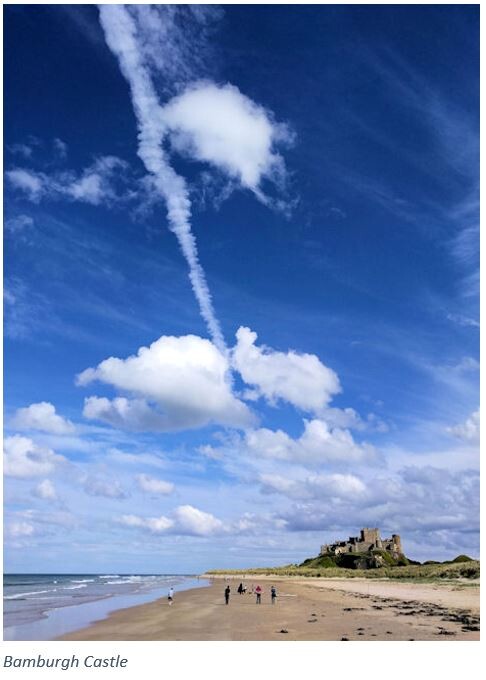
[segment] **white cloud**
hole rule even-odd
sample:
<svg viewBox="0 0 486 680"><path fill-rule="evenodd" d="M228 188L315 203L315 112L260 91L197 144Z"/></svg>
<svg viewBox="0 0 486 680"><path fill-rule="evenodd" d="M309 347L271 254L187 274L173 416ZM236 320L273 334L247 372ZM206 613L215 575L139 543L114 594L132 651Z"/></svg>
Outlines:
<svg viewBox="0 0 486 680"><path fill-rule="evenodd" d="M34 494L38 497L45 500L57 500L57 493L53 484L49 479L45 479L38 484L34 490Z"/></svg>
<svg viewBox="0 0 486 680"><path fill-rule="evenodd" d="M206 536L223 531L224 527L222 522L211 514L202 511L190 505L178 506L174 512L174 517L178 533L202 536Z"/></svg>
<svg viewBox="0 0 486 680"><path fill-rule="evenodd" d="M162 145L164 131L160 118L160 106L156 90L152 81L151 68L154 62L153 53L148 46L152 43L146 40L149 11L131 11L129 7L118 5L101 5L99 9L101 22L108 46L119 60L121 70L130 85L132 101L139 128L139 145L138 152L147 170L154 178L154 185L157 191L165 199L170 228L176 236L185 259L189 267L189 278L203 318L207 325L210 334L217 347L224 352L225 344L219 323L214 311L211 295L207 284L204 271L200 264L196 242L191 230L191 205L188 188L184 179L175 172L169 163ZM149 30L149 38L153 36Z"/></svg>
<svg viewBox="0 0 486 680"><path fill-rule="evenodd" d="M461 326L470 327L480 328L480 324L479 321L473 318L466 316L462 314L449 313L447 315L447 319Z"/></svg>
<svg viewBox="0 0 486 680"><path fill-rule="evenodd" d="M361 526L379 526L382 530L382 535L394 532L401 533L406 555L414 556L409 547L411 542L428 542L430 556L437 557L439 548L445 539L450 540L449 551L455 541L457 555L458 547L465 544L465 538L454 541L451 532L464 533L475 546L476 551L479 526L479 473L473 470L450 471L439 467L413 465L403 468L392 474L383 472L365 481L353 479L354 475L320 475L294 480L262 477L263 491L280 493L296 500L295 504L276 515L286 521L289 531L328 531L331 526L335 532L340 527L345 537L347 531L354 530ZM334 500L330 503L322 500L330 497ZM443 537L439 540L438 535L441 531Z"/></svg>
<svg viewBox="0 0 486 680"><path fill-rule="evenodd" d="M200 82L189 86L183 93L166 104L161 111L162 122L169 128L173 147L185 155L212 164L260 196L260 185L262 178L280 180L285 174L283 159L274 149L275 143L292 141L292 136L287 128L274 122L270 114L263 108L241 93L238 88L228 84L220 86L210 82Z"/></svg>
<svg viewBox="0 0 486 680"><path fill-rule="evenodd" d="M166 467L167 464L163 457L155 454L147 453L129 453L112 447L108 452L108 456L113 462L124 465L143 465L151 467L162 468Z"/></svg>
<svg viewBox="0 0 486 680"><path fill-rule="evenodd" d="M176 508L169 518L165 516L146 518L134 515L123 515L119 520L120 523L130 527L141 528L155 534L162 534L167 533L183 535L204 536L208 536L220 533L224 531L224 526L222 522L211 514L202 511L190 505L184 505Z"/></svg>
<svg viewBox="0 0 486 680"><path fill-rule="evenodd" d="M35 528L31 523L20 521L22 522L17 522L7 523L5 527L5 533L7 537L16 538L23 538L31 536L35 533Z"/></svg>
<svg viewBox="0 0 486 680"><path fill-rule="evenodd" d="M53 143L53 147L55 152L59 158L63 159L67 156L68 146L64 141L59 138L54 138Z"/></svg>
<svg viewBox="0 0 486 680"><path fill-rule="evenodd" d="M75 179L67 184L64 191L75 200L92 204L93 205L100 205L102 202L116 200L117 196L113 183L116 175L127 170L128 164L121 159L113 156L105 156L99 158L88 168L83 171L80 177Z"/></svg>
<svg viewBox="0 0 486 680"><path fill-rule="evenodd" d="M253 456L313 465L323 463L343 465L349 463L376 463L380 461L380 456L377 450L371 445L367 443L357 443L349 431L337 428L330 428L328 424L318 419L304 422L304 432L298 439L294 439L282 430L275 431L264 428L251 431L246 434L245 441L246 450Z"/></svg>
<svg viewBox="0 0 486 680"><path fill-rule="evenodd" d="M12 425L20 429L37 430L58 434L69 434L74 432L75 428L73 424L56 413L55 407L50 402L42 402L32 404L27 407L18 409L15 414L12 421Z"/></svg>
<svg viewBox="0 0 486 680"><path fill-rule="evenodd" d="M173 527L174 522L168 518L163 516L156 518L157 517L149 518L145 518L134 515L123 515L119 518L119 522L124 525L129 527L145 529L155 534L162 533L166 533Z"/></svg>
<svg viewBox="0 0 486 680"><path fill-rule="evenodd" d="M134 190L128 191L125 185L131 180L128 176L128 163L115 156L102 156L95 159L92 164L78 173L71 170L56 170L50 174L23 168L16 168L6 172L6 178L14 188L26 194L28 199L34 202L38 202L43 198L54 200L61 198L96 205L106 204L110 205L119 201L133 198Z"/></svg>
<svg viewBox="0 0 486 680"><path fill-rule="evenodd" d="M43 175L21 168L16 168L6 172L6 177L13 187L27 194L28 198L33 202L37 202L40 198L43 192Z"/></svg>
<svg viewBox="0 0 486 680"><path fill-rule="evenodd" d="M56 467L66 462L65 458L51 450L37 445L31 439L17 435L4 439L4 475L9 476L23 478L42 476L53 472Z"/></svg>
<svg viewBox="0 0 486 680"><path fill-rule="evenodd" d="M254 420L247 406L233 396L228 379L228 360L209 340L192 335L179 337L163 336L149 346L140 348L137 355L122 359L112 357L102 362L95 368L89 368L78 376L78 385L86 385L95 380L109 384L117 389L136 394L138 398L132 401L121 396L113 401L91 397L86 401L85 416L101 418L116 425L137 429L175 430L203 426L212 423L238 427L250 425ZM156 408L149 406L145 400L154 401Z"/></svg>
<svg viewBox="0 0 486 680"><path fill-rule="evenodd" d="M115 499L123 499L128 498L129 494L125 492L120 483L116 480L108 480L99 478L97 477L89 476L84 480L83 487L88 495L96 497L103 497Z"/></svg>
<svg viewBox="0 0 486 680"><path fill-rule="evenodd" d="M469 418L464 422L452 427L447 428L447 431L452 435L470 444L479 444L480 440L480 410L478 409L477 411L473 412Z"/></svg>
<svg viewBox="0 0 486 680"><path fill-rule="evenodd" d="M86 418L105 422L116 428L138 431L164 431L171 428L168 419L164 414L153 408L144 399L128 399L124 397L118 397L111 400L107 398L93 396L85 399L83 414Z"/></svg>
<svg viewBox="0 0 486 680"><path fill-rule="evenodd" d="M353 474L310 475L300 480L273 474L261 474L259 478L262 485L262 490L267 493L279 493L288 497L298 499L315 499L326 500L338 498L357 500L362 500L366 494L366 486L363 481Z"/></svg>
<svg viewBox="0 0 486 680"><path fill-rule="evenodd" d="M138 485L141 490L151 494L170 495L174 489L174 484L157 478L152 477L146 474L138 474L136 478Z"/></svg>
<svg viewBox="0 0 486 680"><path fill-rule="evenodd" d="M231 85L221 87L209 82L193 84L162 108L154 82L154 75L166 82L173 76L175 63L194 63L195 53L200 61L201 50L197 38L188 50L189 41L179 38L184 34L173 29L182 25L173 18L179 16L178 10L112 5L100 5L100 19L108 46L117 57L122 73L128 82L139 130L138 154L153 177L156 190L166 201L169 226L176 236L189 268L190 281L203 318L215 345L225 352L225 342L213 306L204 271L200 264L196 242L191 227L191 201L186 181L174 171L163 143L169 136L173 147L193 158L211 163L252 191L262 202L279 204L264 195L259 185L262 177L281 183L285 174L283 160L275 150L275 142L290 141L291 136L286 127L274 123L269 113L246 97ZM204 18L212 15L213 11L199 8L193 16L200 20L199 36L203 34ZM177 68L177 84L187 80L186 68ZM167 47L173 37L178 36L167 58ZM184 21L186 29L191 22Z"/></svg>
<svg viewBox="0 0 486 680"><path fill-rule="evenodd" d="M33 148L27 144L23 143L15 143L7 146L6 145L6 149L11 153L15 155L19 155L25 158L30 158L33 152Z"/></svg>
<svg viewBox="0 0 486 680"><path fill-rule="evenodd" d="M321 363L317 356L310 354L299 354L293 351L278 352L264 346L258 347L254 344L258 335L245 327L240 327L236 334L237 343L232 352L232 362L234 367L241 375L244 381L252 387L272 405L280 400L286 401L297 407L307 411L318 412L326 407L333 395L341 391L339 380L335 372Z"/></svg>
<svg viewBox="0 0 486 680"><path fill-rule="evenodd" d="M5 221L5 229L13 234L19 233L26 229L33 226L34 222L33 218L25 214L21 214L14 217L10 218Z"/></svg>

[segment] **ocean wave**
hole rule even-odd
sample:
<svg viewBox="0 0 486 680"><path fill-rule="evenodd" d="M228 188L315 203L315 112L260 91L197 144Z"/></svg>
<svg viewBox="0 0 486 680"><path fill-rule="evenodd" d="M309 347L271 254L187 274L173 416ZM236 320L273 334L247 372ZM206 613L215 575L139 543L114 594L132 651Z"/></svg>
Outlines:
<svg viewBox="0 0 486 680"><path fill-rule="evenodd" d="M151 582L155 577L146 577L138 576L132 575L134 576L119 577L118 580L108 581L104 581L105 585L111 585L132 584L143 584L149 581Z"/></svg>
<svg viewBox="0 0 486 680"><path fill-rule="evenodd" d="M116 578L120 578L120 576L118 575L100 575L99 578L101 579Z"/></svg>
<svg viewBox="0 0 486 680"><path fill-rule="evenodd" d="M85 588L87 587L86 584L81 584L77 585L71 586L66 586L61 589L63 590L72 590L76 589Z"/></svg>
<svg viewBox="0 0 486 680"><path fill-rule="evenodd" d="M74 579L69 582L73 583L77 583L79 584L84 583L88 583L93 582L96 580L94 579L88 579L74 580Z"/></svg>
<svg viewBox="0 0 486 680"><path fill-rule="evenodd" d="M24 598L24 599L28 596L40 594L45 593L52 592L54 591L44 590L42 591L35 591L23 593L18 593L14 595L7 595L2 599L10 600Z"/></svg>

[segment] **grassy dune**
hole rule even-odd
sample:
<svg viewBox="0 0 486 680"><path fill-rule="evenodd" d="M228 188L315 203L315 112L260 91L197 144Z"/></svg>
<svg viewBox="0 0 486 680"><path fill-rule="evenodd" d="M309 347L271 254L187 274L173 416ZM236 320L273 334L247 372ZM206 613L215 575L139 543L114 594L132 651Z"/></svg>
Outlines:
<svg viewBox="0 0 486 680"><path fill-rule="evenodd" d="M472 560L467 562L386 567L365 570L334 567L325 568L291 565L279 567L269 567L239 570L212 570L207 572L208 575L233 575L238 576L242 575L255 576L259 575L334 578L338 577L345 578L362 578L377 579L384 578L398 580L437 580L478 579L480 575L480 561Z"/></svg>

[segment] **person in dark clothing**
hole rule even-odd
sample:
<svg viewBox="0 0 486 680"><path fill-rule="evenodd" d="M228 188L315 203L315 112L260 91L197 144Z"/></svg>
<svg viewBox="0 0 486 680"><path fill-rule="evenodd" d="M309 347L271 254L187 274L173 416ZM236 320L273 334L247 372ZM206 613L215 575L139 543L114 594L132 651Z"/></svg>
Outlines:
<svg viewBox="0 0 486 680"><path fill-rule="evenodd" d="M272 605L275 604L277 594L275 586L272 586L271 589L271 601Z"/></svg>
<svg viewBox="0 0 486 680"><path fill-rule="evenodd" d="M240 595L242 594L244 590L243 588L243 584L241 582L238 587L237 591Z"/></svg>
<svg viewBox="0 0 486 680"><path fill-rule="evenodd" d="M229 604L230 594L230 586L228 585L225 590L224 593L226 606L227 605Z"/></svg>

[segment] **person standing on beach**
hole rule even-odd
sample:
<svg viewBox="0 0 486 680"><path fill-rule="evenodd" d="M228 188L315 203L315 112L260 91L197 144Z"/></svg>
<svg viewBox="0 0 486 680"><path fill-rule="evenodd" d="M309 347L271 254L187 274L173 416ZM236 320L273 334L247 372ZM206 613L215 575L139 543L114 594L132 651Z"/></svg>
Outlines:
<svg viewBox="0 0 486 680"><path fill-rule="evenodd" d="M241 595L243 592L243 585L241 582L238 587L237 592Z"/></svg>
<svg viewBox="0 0 486 680"><path fill-rule="evenodd" d="M228 585L225 590L224 592L225 600L225 604L227 605L229 604L230 594L230 586Z"/></svg>
<svg viewBox="0 0 486 680"><path fill-rule="evenodd" d="M276 600L277 594L277 592L275 586L272 586L271 589L271 601L272 605L274 605Z"/></svg>
<svg viewBox="0 0 486 680"><path fill-rule="evenodd" d="M255 587L256 598L256 602L257 604L261 604L261 599L262 589L258 584L256 588Z"/></svg>
<svg viewBox="0 0 486 680"><path fill-rule="evenodd" d="M173 601L174 595L174 590L172 586L169 590L168 597L168 602L169 606L171 606Z"/></svg>

